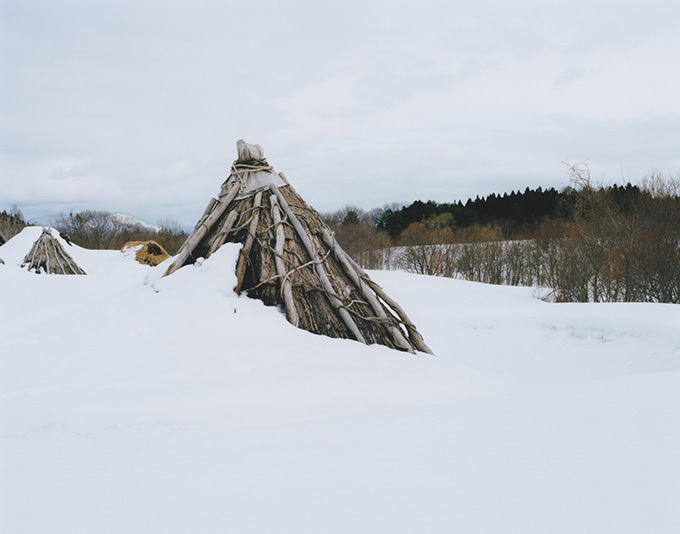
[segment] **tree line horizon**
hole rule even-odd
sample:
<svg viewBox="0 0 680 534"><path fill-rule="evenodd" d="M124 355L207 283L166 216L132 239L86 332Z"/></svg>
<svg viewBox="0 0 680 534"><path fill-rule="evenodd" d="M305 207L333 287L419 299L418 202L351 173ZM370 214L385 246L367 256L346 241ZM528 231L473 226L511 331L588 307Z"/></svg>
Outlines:
<svg viewBox="0 0 680 534"><path fill-rule="evenodd" d="M495 284L536 285L550 288L553 299L559 301L607 301L680 302L680 175L673 177L653 172L639 183L603 185L592 182L587 166L569 166L571 184L561 189L532 188L449 203L417 200L407 205L390 205L367 212L350 205L334 212L321 214L341 245L362 267L372 269L401 269L422 274L454 277ZM119 221L108 211L84 210L77 213L61 213L53 224L76 244L91 249L119 249L128 241L155 240L173 256L188 235L177 220L160 220L158 231ZM20 209L0 212L0 234L7 239L27 226Z"/></svg>
<svg viewBox="0 0 680 534"><path fill-rule="evenodd" d="M415 200L411 204L395 203L366 211L349 204L334 212L321 212L322 218L335 230L340 226L362 225L371 224L378 230L384 231L396 243L402 233L409 225L428 221L441 230L444 226L464 228L477 224L496 224L505 229L508 235L515 234L547 217L554 218L558 216L566 194L553 188L544 189L539 185L535 190L527 187L523 193L519 191L501 194L492 193L484 197L469 198L464 204L460 201L444 202ZM68 233L75 242L87 248L102 249L117 249L121 239L117 234L134 237L141 237L159 234L188 234L183 225L176 220L168 218L157 221L158 232L135 224L117 221L114 213L104 210L86 210L61 212L53 221L55 228ZM0 212L0 224L8 234L14 235L26 225L35 225L25 219L19 207L15 205L8 210ZM96 237L87 236L89 228ZM168 243L169 248L174 248L172 244Z"/></svg>
<svg viewBox="0 0 680 534"><path fill-rule="evenodd" d="M586 165L573 165L569 167L571 183L562 190L539 188L471 199L466 202L444 203L418 200L406 206L388 206L367 213L350 205L324 217L340 243L364 268L399 269L421 274L451 277L486 283L546 287L549 300L576 302L663 302L680 303L680 178L653 173L644 178L639 185L631 183L607 185L595 184Z"/></svg>

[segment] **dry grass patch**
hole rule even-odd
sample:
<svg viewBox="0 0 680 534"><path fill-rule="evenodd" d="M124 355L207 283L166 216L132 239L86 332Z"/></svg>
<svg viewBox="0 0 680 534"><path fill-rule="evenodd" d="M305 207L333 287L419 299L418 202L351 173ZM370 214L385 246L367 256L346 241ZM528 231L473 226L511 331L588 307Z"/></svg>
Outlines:
<svg viewBox="0 0 680 534"><path fill-rule="evenodd" d="M128 242L123 246L122 251L124 252L129 249L139 247L135 255L136 260L140 263L152 266L156 266L163 262L166 259L170 257L163 247L153 240L147 241L132 241Z"/></svg>

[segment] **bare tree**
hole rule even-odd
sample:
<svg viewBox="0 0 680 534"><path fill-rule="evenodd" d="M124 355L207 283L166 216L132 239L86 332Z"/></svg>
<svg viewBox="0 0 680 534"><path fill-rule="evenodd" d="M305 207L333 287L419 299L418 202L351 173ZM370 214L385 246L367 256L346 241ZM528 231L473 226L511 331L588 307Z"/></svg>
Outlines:
<svg viewBox="0 0 680 534"><path fill-rule="evenodd" d="M7 241L22 231L27 225L27 224L21 211L16 204L10 208L9 212L4 210L0 214L0 240Z"/></svg>
<svg viewBox="0 0 680 534"><path fill-rule="evenodd" d="M87 210L77 213L60 214L54 225L62 234L66 234L71 241L83 247L93 249L121 249L125 243L132 241L140 241L155 240L172 255L185 240L187 235L181 228L179 223L170 219L162 220L158 231L147 227L122 221L107 211Z"/></svg>
<svg viewBox="0 0 680 534"><path fill-rule="evenodd" d="M337 240L343 249L364 268L379 269L384 267L385 261L389 259L389 250L392 244L386 232L377 229L369 214L355 206L348 205L340 210L322 215L324 220L334 232Z"/></svg>

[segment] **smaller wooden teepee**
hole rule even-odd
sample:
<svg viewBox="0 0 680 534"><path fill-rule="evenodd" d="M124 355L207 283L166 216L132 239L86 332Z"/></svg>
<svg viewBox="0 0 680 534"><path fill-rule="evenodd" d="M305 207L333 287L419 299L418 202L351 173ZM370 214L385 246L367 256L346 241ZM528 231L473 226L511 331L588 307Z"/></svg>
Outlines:
<svg viewBox="0 0 680 534"><path fill-rule="evenodd" d="M33 271L37 274L45 273L50 274L71 274L86 275L85 271L81 269L69 254L65 250L61 244L52 234L50 228L43 228L43 232L33 245L31 249L25 257L21 267L27 267L28 271Z"/></svg>

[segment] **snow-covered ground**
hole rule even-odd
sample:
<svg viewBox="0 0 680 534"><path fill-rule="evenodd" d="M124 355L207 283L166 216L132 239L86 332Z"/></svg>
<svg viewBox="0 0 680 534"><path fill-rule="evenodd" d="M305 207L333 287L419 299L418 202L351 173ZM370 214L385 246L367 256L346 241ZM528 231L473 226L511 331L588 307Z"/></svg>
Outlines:
<svg viewBox="0 0 680 534"><path fill-rule="evenodd" d="M51 276L30 274L17 266L42 229L28 228L0 249L0 385L0 533L38 533L506 533L665 533L680 533L680 306L657 304L549 304L534 298L532 289L494 286L394 272L371 273L408 312L437 356L410 355L375 346L317 336L292 328L277 310L232 293L237 246L224 246L209 260L160 279L164 266L152 269L119 252L66 248L89 276Z"/></svg>

